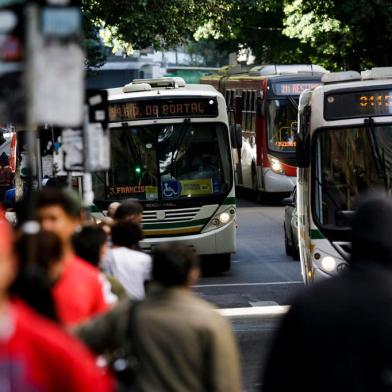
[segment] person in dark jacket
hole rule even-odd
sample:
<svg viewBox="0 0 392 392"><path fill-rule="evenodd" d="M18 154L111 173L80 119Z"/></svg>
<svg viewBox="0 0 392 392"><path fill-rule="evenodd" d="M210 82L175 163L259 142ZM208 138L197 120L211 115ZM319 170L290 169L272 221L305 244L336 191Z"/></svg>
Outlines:
<svg viewBox="0 0 392 392"><path fill-rule="evenodd" d="M392 199L381 193L374 193L366 195L360 202L352 220L352 255L349 268L339 276L314 285L299 295L284 318L273 343L263 376L262 392L276 392L292 390L319 392L359 391L363 392L392 391Z"/></svg>
<svg viewBox="0 0 392 392"><path fill-rule="evenodd" d="M238 351L234 336L228 321L217 312L215 308L192 292L192 288L200 275L199 260L195 252L184 245L172 243L156 247L153 252L152 276L154 285L145 299L137 304L131 300L124 301L106 313L73 330L76 335L95 353L115 352L131 344L138 364L135 374L137 391L144 392L241 392L241 381Z"/></svg>

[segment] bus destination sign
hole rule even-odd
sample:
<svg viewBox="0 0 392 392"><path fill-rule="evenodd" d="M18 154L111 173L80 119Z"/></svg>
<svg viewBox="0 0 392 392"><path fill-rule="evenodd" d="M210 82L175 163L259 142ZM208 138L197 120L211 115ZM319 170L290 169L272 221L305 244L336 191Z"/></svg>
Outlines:
<svg viewBox="0 0 392 392"><path fill-rule="evenodd" d="M309 82L283 82L275 83L271 86L273 86L273 90L276 95L300 95L304 90L308 89L312 89L321 85L321 83L317 82L307 81Z"/></svg>
<svg viewBox="0 0 392 392"><path fill-rule="evenodd" d="M352 118L374 116L392 116L392 89L383 90L361 91L330 94L325 97L325 104L324 115L326 120L335 120L347 118Z"/></svg>
<svg viewBox="0 0 392 392"><path fill-rule="evenodd" d="M202 98L198 97L192 98L182 98L158 99L153 100L127 101L117 102L109 104L109 122L135 121L138 120L164 118L197 117L216 117L218 114L218 106L216 98Z"/></svg>

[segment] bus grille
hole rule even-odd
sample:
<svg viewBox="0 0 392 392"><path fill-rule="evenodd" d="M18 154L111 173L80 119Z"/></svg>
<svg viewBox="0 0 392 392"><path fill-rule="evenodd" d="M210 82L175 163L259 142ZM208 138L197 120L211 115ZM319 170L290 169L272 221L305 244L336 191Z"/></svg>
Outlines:
<svg viewBox="0 0 392 392"><path fill-rule="evenodd" d="M191 208L164 210L158 210L144 211L143 216L143 223L168 222L184 222L189 221L195 218L195 217L199 212L201 208L195 207L197 208Z"/></svg>

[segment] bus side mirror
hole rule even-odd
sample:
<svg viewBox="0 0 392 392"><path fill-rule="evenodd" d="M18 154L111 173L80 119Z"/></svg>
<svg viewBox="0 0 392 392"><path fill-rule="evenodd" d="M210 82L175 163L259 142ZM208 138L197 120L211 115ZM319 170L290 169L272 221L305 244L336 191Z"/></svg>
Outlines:
<svg viewBox="0 0 392 392"><path fill-rule="evenodd" d="M311 109L309 105L306 105L300 113L299 126L299 133L295 134L296 146L296 155L297 167L301 168L305 168L309 167L310 161L310 136L309 127L310 123Z"/></svg>
<svg viewBox="0 0 392 392"><path fill-rule="evenodd" d="M242 147L242 134L241 125L239 124L231 124L230 127L230 136L232 144L232 147L235 148L241 149Z"/></svg>
<svg viewBox="0 0 392 392"><path fill-rule="evenodd" d="M302 133L298 133L295 135L296 145L296 159L297 167L301 168L305 168L309 166L310 162L310 140L309 135L305 135Z"/></svg>

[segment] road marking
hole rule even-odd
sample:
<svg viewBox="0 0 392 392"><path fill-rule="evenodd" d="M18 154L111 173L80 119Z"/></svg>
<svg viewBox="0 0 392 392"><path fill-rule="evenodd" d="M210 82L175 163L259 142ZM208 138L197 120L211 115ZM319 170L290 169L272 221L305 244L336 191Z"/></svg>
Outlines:
<svg viewBox="0 0 392 392"><path fill-rule="evenodd" d="M289 306L282 306L278 305L276 306L260 306L256 307L234 308L228 308L218 309L218 312L223 316L231 318L252 317L259 316L257 317L270 316L278 316L287 313Z"/></svg>
<svg viewBox="0 0 392 392"><path fill-rule="evenodd" d="M303 284L303 281L288 281L284 282L274 282L244 283L223 284L213 284L199 285L195 285L194 288L202 288L219 287L246 286L261 286L276 285L297 284Z"/></svg>

